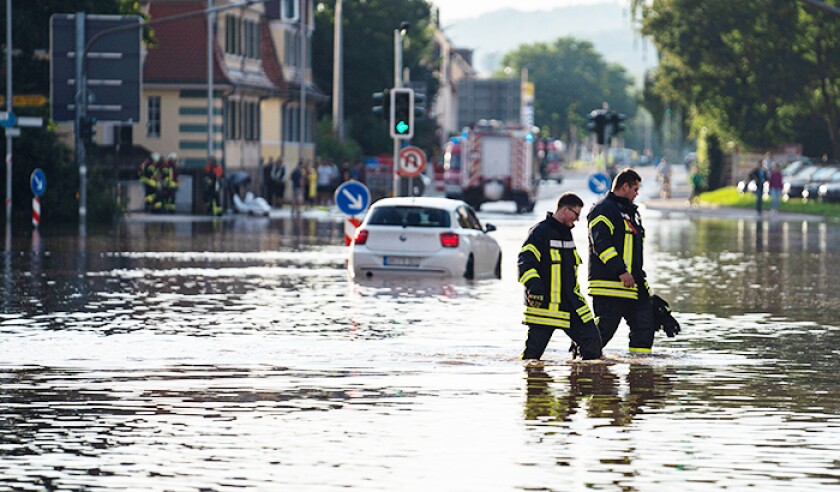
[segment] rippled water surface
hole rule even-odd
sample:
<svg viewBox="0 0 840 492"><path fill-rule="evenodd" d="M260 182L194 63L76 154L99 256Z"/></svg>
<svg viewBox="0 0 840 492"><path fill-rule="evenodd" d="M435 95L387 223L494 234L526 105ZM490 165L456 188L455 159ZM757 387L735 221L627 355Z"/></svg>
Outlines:
<svg viewBox="0 0 840 492"><path fill-rule="evenodd" d="M607 348L607 362L569 363L566 337L557 332L542 367L525 368L517 358L525 336L514 260L522 241L539 214L521 217L500 209L482 212L482 220L494 223L504 252L503 280L478 281L390 278L356 282L345 277L341 220L297 221L243 218L217 223L125 223L104 235L16 237L5 256L0 334L0 490L514 490L837 490L840 486L840 332L837 281L840 276L840 226L818 222L731 220L645 212L648 234L646 263L654 290L670 300L684 331L674 339L659 338L652 357L629 357L624 327ZM586 243L584 226L574 229L581 252ZM552 200L544 200L536 210L550 209Z"/></svg>

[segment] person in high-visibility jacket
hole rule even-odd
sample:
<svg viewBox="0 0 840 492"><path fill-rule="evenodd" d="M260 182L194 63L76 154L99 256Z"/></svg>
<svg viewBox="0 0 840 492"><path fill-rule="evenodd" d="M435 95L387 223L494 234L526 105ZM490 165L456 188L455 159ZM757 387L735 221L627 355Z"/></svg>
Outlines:
<svg viewBox="0 0 840 492"><path fill-rule="evenodd" d="M596 359L601 357L602 342L592 312L581 293L577 279L577 270L581 260L575 246L571 230L579 218L583 204L582 200L574 193L565 193L559 198L555 212L549 212L544 220L531 228L518 256L519 282L525 286L525 311L523 323L528 326L528 333L522 357L523 361L541 358L556 328L562 329L573 342L574 353L585 359Z"/></svg>
<svg viewBox="0 0 840 492"><path fill-rule="evenodd" d="M156 152L152 152L139 166L138 173L140 181L144 187L144 209L147 211L153 211L156 203L159 203L157 194L160 183L160 175L159 168L161 164L161 156Z"/></svg>
<svg viewBox="0 0 840 492"><path fill-rule="evenodd" d="M593 299L593 306L604 347L612 339L622 318L626 320L630 330L629 351L639 353L648 353L652 350L655 329L649 288L643 265L643 247L645 232L638 209L633 203L638 194L641 178L637 172L628 168L619 172L613 181L611 191L592 208L587 217L589 233L589 294Z"/></svg>

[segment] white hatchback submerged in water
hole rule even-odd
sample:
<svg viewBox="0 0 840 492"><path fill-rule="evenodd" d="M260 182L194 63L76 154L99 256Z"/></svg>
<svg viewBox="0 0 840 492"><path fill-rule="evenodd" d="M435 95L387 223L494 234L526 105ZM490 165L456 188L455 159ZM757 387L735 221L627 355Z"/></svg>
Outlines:
<svg viewBox="0 0 840 492"><path fill-rule="evenodd" d="M374 203L356 233L351 247L348 267L351 274L356 277L371 277L378 274L421 274L473 278L501 278L501 249L496 240L489 235L496 228L491 224L482 225L474 209L461 200L429 197L399 198L385 198Z"/></svg>

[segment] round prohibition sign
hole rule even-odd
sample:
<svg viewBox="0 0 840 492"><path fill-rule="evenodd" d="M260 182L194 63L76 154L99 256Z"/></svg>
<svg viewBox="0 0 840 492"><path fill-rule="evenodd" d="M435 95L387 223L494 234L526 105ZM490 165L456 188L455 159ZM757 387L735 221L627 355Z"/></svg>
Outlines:
<svg viewBox="0 0 840 492"><path fill-rule="evenodd" d="M405 177L415 177L421 174L425 167L426 163L426 156L422 149L414 146L408 146L400 150L399 155L399 163L398 174Z"/></svg>

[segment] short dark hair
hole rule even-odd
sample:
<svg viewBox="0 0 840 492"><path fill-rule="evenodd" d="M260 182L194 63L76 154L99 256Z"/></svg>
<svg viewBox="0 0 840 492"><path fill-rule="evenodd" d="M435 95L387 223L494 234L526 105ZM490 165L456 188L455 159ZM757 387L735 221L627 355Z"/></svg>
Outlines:
<svg viewBox="0 0 840 492"><path fill-rule="evenodd" d="M575 194L571 192L567 192L562 194L558 200L557 207L558 209L564 206L569 207L583 207L583 201Z"/></svg>
<svg viewBox="0 0 840 492"><path fill-rule="evenodd" d="M630 168L625 168L618 173L614 179L612 186L612 192L619 188L626 183L632 185L638 182L642 182L641 176L634 170Z"/></svg>

